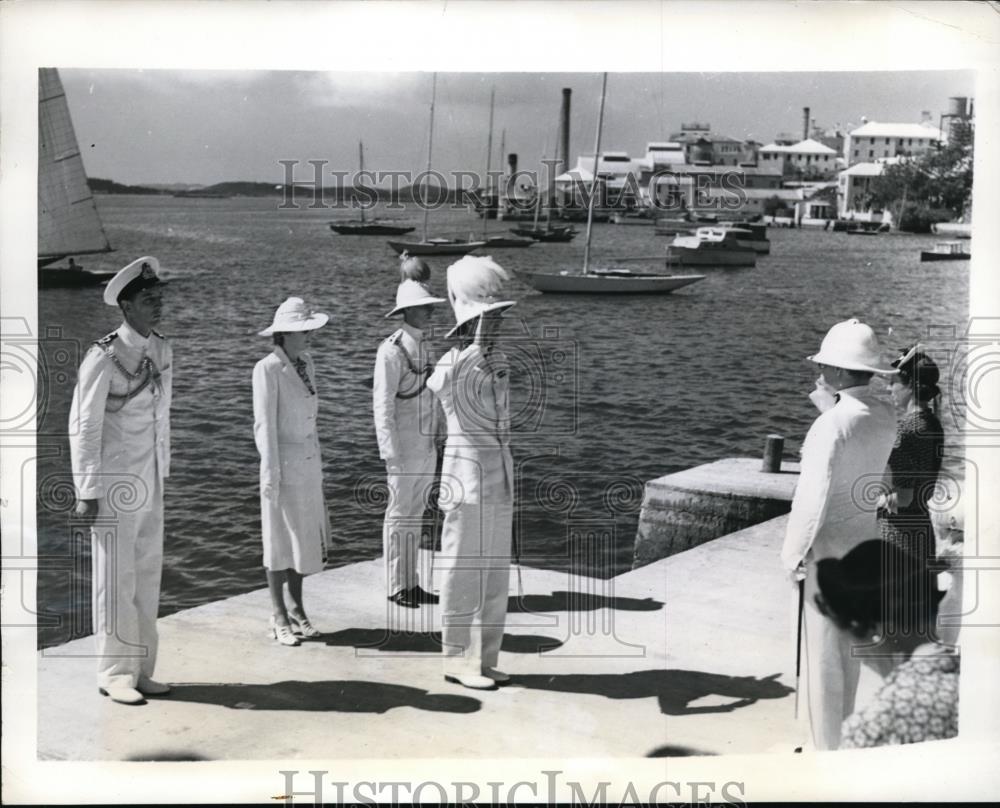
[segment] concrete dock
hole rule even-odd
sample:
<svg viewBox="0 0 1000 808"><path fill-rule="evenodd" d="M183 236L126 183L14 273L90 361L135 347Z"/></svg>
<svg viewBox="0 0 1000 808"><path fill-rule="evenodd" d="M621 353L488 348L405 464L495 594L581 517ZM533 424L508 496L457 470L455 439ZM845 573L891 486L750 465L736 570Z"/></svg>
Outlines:
<svg viewBox="0 0 1000 808"><path fill-rule="evenodd" d="M801 726L794 723L793 595L777 560L786 517L779 517L606 580L524 568L522 598L518 598L518 577L511 573L511 607L499 666L514 676L511 685L489 692L471 691L443 681L436 607L406 610L387 604L380 561L373 561L329 570L306 579L306 607L324 637L293 648L279 646L266 635L270 599L264 589L177 613L159 620L161 641L157 678L173 685L173 694L136 707L115 704L97 694L89 637L39 652L38 750L40 759L88 760L489 757L630 757L787 751L801 742ZM429 553L423 553L425 571L433 563Z"/></svg>

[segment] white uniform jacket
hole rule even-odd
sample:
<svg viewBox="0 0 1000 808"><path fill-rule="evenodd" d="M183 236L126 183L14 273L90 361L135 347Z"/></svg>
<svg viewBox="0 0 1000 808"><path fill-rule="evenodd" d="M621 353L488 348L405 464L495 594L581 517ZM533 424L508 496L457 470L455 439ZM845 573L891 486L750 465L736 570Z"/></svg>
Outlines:
<svg viewBox="0 0 1000 808"><path fill-rule="evenodd" d="M810 551L815 558L841 557L862 541L879 537L873 493L878 490L896 436L896 417L891 403L875 396L867 385L841 390L836 405L820 415L809 429L802 449L801 472L793 500L781 557L783 565L789 571L794 570Z"/></svg>
<svg viewBox="0 0 1000 808"><path fill-rule="evenodd" d="M169 476L170 450L170 408L172 392L172 349L167 340L156 332L145 338L124 322L119 328L93 345L81 362L69 420L69 437L72 470L77 497L82 500L102 499L117 485L145 487L147 492L153 491L156 482ZM137 496L144 496L143 490L137 490Z"/></svg>
<svg viewBox="0 0 1000 808"><path fill-rule="evenodd" d="M496 349L485 352L475 343L462 350L455 347L442 357L427 384L441 402L448 428L442 471L439 507L446 512L463 504L507 504L513 502L513 463L510 449L509 364L505 355Z"/></svg>
<svg viewBox="0 0 1000 808"><path fill-rule="evenodd" d="M426 381L433 369L438 357L420 330L403 322L402 327L381 343L377 352L373 380L373 412L380 457L384 460L404 465L407 459L417 459L434 456L436 435L442 427L442 418L435 397L426 387Z"/></svg>

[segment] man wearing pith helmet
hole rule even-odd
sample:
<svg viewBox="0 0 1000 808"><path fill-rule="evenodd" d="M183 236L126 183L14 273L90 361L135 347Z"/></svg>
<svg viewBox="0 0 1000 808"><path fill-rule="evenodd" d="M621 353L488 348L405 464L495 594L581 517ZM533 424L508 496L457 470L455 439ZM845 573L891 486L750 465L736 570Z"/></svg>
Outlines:
<svg viewBox="0 0 1000 808"><path fill-rule="evenodd" d="M816 562L824 558L841 558L863 540L879 537L876 510L864 492L873 488L883 475L895 439L896 427L892 403L875 395L869 384L874 374L890 374L896 371L883 359L875 331L855 318L835 324L823 339L819 352L807 358L818 365L821 373L811 397L821 413L809 429L802 448L801 473L794 496L781 555L782 564L793 580L805 580L803 625L808 705L813 743L820 750L839 748L841 722L853 712L860 667L846 634L816 609Z"/></svg>
<svg viewBox="0 0 1000 808"><path fill-rule="evenodd" d="M379 452L386 466L389 497L383 528L383 542L388 600L403 607L416 609L423 603L436 603L439 598L420 586L417 560L427 496L434 480L437 458L436 439L442 424L437 403L427 387L427 380L438 357L424 331L433 314L434 306L445 301L433 295L425 282L428 271L422 261L409 272L405 261L401 271L403 279L397 290L395 306L385 317L403 316L401 326L380 345L377 352L373 380L373 409Z"/></svg>
<svg viewBox="0 0 1000 808"><path fill-rule="evenodd" d="M118 703L143 704L146 696L166 695L171 688L152 679L157 655L157 625L163 546L163 480L169 476L172 347L155 328L161 320L162 294L158 260L147 256L132 262L115 275L104 290L104 303L120 308L124 321L120 327L95 343L86 354L80 367L69 419L71 462L77 498L75 516L90 527L93 549L93 618L100 692Z"/></svg>
<svg viewBox="0 0 1000 808"><path fill-rule="evenodd" d="M471 689L493 690L511 678L497 667L506 618L512 539L513 503L513 462L510 448L509 359L495 346L503 312L516 303L501 299L507 272L489 257L465 256L447 269L447 287L457 324L448 335L458 342L439 362L427 385L440 400L447 422L447 439L442 467L439 506L445 515L437 567L441 572L441 603L444 679Z"/></svg>

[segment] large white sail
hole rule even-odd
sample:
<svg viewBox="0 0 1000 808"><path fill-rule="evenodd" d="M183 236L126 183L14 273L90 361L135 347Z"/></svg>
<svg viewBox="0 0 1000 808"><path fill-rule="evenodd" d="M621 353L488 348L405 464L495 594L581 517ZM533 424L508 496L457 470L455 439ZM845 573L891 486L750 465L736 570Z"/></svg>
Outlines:
<svg viewBox="0 0 1000 808"><path fill-rule="evenodd" d="M110 251L111 248L90 190L58 71L53 68L40 68L39 73L39 132L38 219L38 258L40 264L65 256Z"/></svg>

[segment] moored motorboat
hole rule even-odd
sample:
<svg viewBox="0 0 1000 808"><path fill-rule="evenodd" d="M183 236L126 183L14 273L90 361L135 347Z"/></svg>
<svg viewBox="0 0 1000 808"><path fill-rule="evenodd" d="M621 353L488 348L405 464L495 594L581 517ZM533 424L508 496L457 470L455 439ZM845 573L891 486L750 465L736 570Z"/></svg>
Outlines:
<svg viewBox="0 0 1000 808"><path fill-rule="evenodd" d="M693 236L678 235L667 248L666 266L755 266L757 253L753 248L739 245L739 234L734 228L714 227L697 228Z"/></svg>
<svg viewBox="0 0 1000 808"><path fill-rule="evenodd" d="M770 254L770 242L767 235L767 228L763 224L743 222L727 222L717 225L736 234L738 246L751 248L758 254Z"/></svg>
<svg viewBox="0 0 1000 808"><path fill-rule="evenodd" d="M929 251L925 250L921 251L920 256L921 262L934 261L969 260L972 254L964 250L963 245L959 242L940 242L936 243L933 249Z"/></svg>

